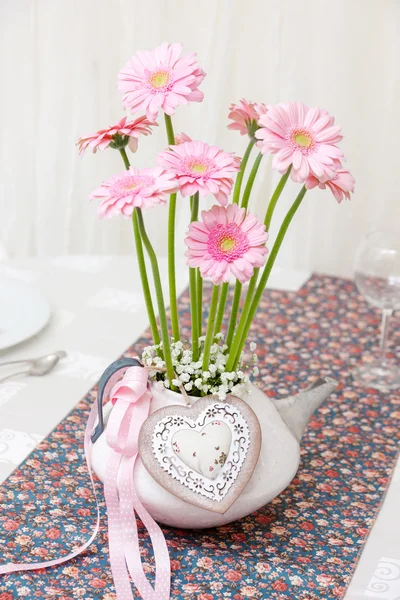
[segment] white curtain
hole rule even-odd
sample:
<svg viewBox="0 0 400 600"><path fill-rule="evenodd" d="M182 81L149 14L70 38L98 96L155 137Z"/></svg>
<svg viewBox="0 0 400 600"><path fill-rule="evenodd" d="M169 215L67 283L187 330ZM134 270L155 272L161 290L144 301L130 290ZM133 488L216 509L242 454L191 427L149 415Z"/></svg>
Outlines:
<svg viewBox="0 0 400 600"><path fill-rule="evenodd" d="M354 252L361 237L372 228L397 228L400 235L400 71L400 4L399 0L191 0L2 0L0 4L0 84L0 242L10 256L106 253L113 254L134 252L129 221L118 219L98 222L95 203L88 202L88 194L109 176L124 169L117 152L109 150L79 159L74 143L78 136L116 122L123 114L115 79L118 71L137 49L151 49L163 41L182 41L187 52L195 50L208 75L203 84L205 102L179 108L174 119L175 129L241 155L247 140L226 129L229 103L243 97L256 101L271 102L296 100L328 109L344 129L343 148L357 185L353 199L338 206L330 192L312 191L305 198L279 257L279 264L343 275L351 275ZM162 121L154 136L142 139L133 161L139 166L152 166L157 153L167 145ZM277 178L266 159L254 192L253 207L261 216ZM149 232L159 252L165 252L166 230L166 208L161 208L146 214ZM289 185L277 208L272 237L298 187ZM187 200L181 200L178 218L181 241L187 222Z"/></svg>

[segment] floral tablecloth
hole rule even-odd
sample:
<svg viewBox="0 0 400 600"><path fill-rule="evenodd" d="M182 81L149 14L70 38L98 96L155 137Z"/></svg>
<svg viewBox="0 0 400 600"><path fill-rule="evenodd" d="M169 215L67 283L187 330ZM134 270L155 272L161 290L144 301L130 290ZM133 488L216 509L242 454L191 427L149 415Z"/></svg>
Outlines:
<svg viewBox="0 0 400 600"><path fill-rule="evenodd" d="M313 276L299 292L266 291L253 329L252 340L258 343L262 387L270 397L296 393L319 375L332 376L340 381L339 387L313 417L302 443L302 459L298 473L290 486L262 510L233 524L218 529L194 532L164 528L172 563L172 597L181 600L196 598L200 600L257 598L313 600L343 597L366 539L378 512L395 464L400 436L400 397L398 393L385 394L357 387L350 377L351 368L376 342L376 330L379 314L364 303L350 281L323 276ZM68 553L89 537L95 522L94 504L82 451L84 428L90 406L97 394L94 388L10 477L0 489L0 534L1 562L47 560ZM86 553L63 565L49 569L8 575L0 577L0 600L52 598L59 600L115 600L108 557L105 505L101 502L102 524L100 534ZM143 555L146 571L153 573L151 548L141 528ZM128 356L137 353L148 342L145 335L128 350ZM400 348L400 326L394 322L393 347ZM188 299L186 294L182 299L184 323L189 325ZM102 500L102 486L98 483L98 492Z"/></svg>

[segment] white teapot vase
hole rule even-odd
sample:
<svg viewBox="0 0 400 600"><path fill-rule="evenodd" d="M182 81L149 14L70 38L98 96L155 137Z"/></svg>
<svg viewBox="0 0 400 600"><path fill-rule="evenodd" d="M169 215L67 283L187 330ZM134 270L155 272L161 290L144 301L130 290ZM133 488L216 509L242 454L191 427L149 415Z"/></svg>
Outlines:
<svg viewBox="0 0 400 600"><path fill-rule="evenodd" d="M193 505L175 496L157 483L147 471L139 456L135 465L134 476L135 487L141 501L153 518L160 523L174 527L195 529L202 528L217 527L241 518L261 508L278 495L290 484L297 471L300 458L300 442L304 431L312 414L337 386L337 381L326 377L317 380L307 389L294 396L278 400L273 400L267 396L256 386L249 385L245 400L255 413L261 426L262 438L261 450L257 464L246 486L241 494L224 514L217 513ZM150 385L152 396L150 413L166 406L178 405L185 406L185 401L181 394L172 392L153 383ZM104 430L92 447L92 466L100 480L104 481L106 467L110 451ZM104 425L106 429L108 417L113 407L110 402L103 407Z"/></svg>

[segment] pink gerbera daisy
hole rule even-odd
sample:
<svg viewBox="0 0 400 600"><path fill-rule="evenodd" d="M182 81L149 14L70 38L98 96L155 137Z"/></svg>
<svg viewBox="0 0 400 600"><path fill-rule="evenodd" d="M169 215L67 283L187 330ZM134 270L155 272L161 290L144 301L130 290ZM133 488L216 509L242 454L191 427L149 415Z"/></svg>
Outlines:
<svg viewBox="0 0 400 600"><path fill-rule="evenodd" d="M134 208L150 208L157 204L166 204L167 195L177 191L177 184L176 179L172 173L169 173L160 167L150 168L140 170L131 167L123 173L117 175L106 181L96 190L91 194L90 199L103 199L99 207L99 215L102 217L120 215L128 216L132 215Z"/></svg>
<svg viewBox="0 0 400 600"><path fill-rule="evenodd" d="M343 153L336 145L342 138L340 126L334 126L334 118L329 115L327 111L316 108L310 108L300 103L285 104L269 105L267 113L260 116L259 123L260 127L254 135L259 139L258 145L263 153L271 153L276 155L273 161L272 166L284 174L292 164L292 176L294 180L304 182L311 174L321 181L333 178L336 170L334 165L343 158Z"/></svg>
<svg viewBox="0 0 400 600"><path fill-rule="evenodd" d="M184 132L180 132L182 133L176 134L174 139L175 141L175 145L179 145L183 143L192 141L192 138L191 138L186 134Z"/></svg>
<svg viewBox="0 0 400 600"><path fill-rule="evenodd" d="M186 253L188 265L193 268L199 266L202 277L210 278L215 285L219 285L223 282L228 282L230 273L243 284L253 276L254 267L263 267L268 250L265 245L268 237L264 224L258 221L256 217L248 212L243 208L239 208L237 204L232 204L223 207L215 205L210 210L201 212L202 221L192 222L185 240L188 249Z"/></svg>
<svg viewBox="0 0 400 600"><path fill-rule="evenodd" d="M153 51L145 51L139 52L129 60L125 68L121 70L118 76L118 88L123 94L123 106L130 108L131 112L145 110L149 119L156 119L160 108L169 115L173 115L178 104L186 104L190 101L199 102L203 100L204 93L198 89L206 74L197 64L195 53L186 54L179 59L183 46L178 43L169 44L164 43Z"/></svg>
<svg viewBox="0 0 400 600"><path fill-rule="evenodd" d="M239 170L240 162L233 154L224 152L215 146L210 146L200 141L190 141L176 146L172 146L159 155L158 163L173 173L177 178L182 196L191 196L198 192L202 197L212 193L221 205L225 205L228 201L228 196L231 191L233 183L231 173Z"/></svg>
<svg viewBox="0 0 400 600"><path fill-rule="evenodd" d="M228 124L227 128L231 130L238 130L242 136L247 134L251 137L253 137L256 130L259 128L258 121L261 115L267 113L267 107L263 104L257 104L241 99L238 104L231 104L228 118L233 122Z"/></svg>
<svg viewBox="0 0 400 600"><path fill-rule="evenodd" d="M101 151L110 146L117 149L122 148L128 145L132 152L136 152L138 144L138 139L140 135L146 135L151 134L151 126L157 126L157 123L149 121L144 115L135 120L127 123L127 118L125 115L117 124L91 134L80 137L75 144L79 147L79 154L82 155L87 148L91 148L94 154L97 150Z"/></svg>
<svg viewBox="0 0 400 600"><path fill-rule="evenodd" d="M258 120L259 120L261 116L267 113L268 109L268 105L266 105L263 103L255 103L254 107L258 115Z"/></svg>
<svg viewBox="0 0 400 600"><path fill-rule="evenodd" d="M348 170L339 169L336 173L333 179L322 182L311 175L306 181L306 186L308 190L318 186L321 189L326 189L327 186L332 192L339 204L344 198L350 200L350 193L354 193L354 188L355 180Z"/></svg>

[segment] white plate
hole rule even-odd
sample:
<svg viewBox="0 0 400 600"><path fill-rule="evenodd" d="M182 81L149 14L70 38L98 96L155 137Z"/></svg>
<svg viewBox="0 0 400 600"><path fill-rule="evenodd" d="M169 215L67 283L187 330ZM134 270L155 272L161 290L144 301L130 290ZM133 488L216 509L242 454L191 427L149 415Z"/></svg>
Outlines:
<svg viewBox="0 0 400 600"><path fill-rule="evenodd" d="M0 275L0 351L19 343L31 337L40 331L48 322L51 314L50 307L47 300L37 289L26 283Z"/></svg>

